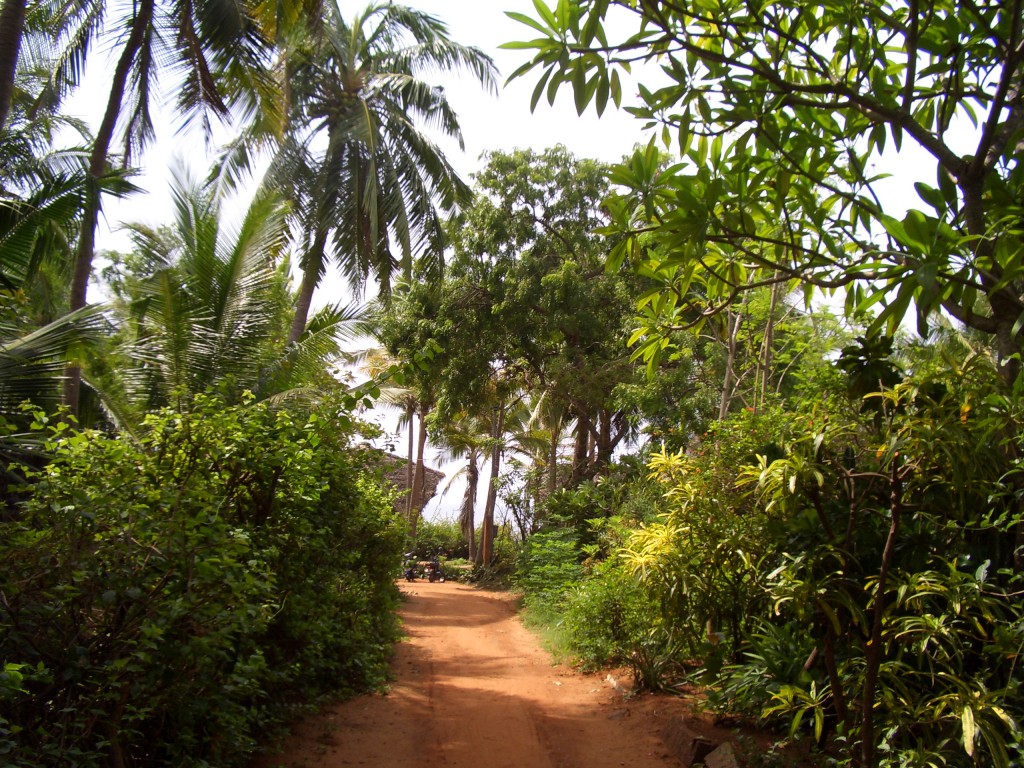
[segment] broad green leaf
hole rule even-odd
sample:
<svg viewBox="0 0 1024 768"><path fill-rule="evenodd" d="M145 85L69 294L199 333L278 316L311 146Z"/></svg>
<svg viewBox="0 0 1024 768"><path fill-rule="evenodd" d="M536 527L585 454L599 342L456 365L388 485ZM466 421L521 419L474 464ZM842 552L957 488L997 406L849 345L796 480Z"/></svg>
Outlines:
<svg viewBox="0 0 1024 768"><path fill-rule="evenodd" d="M541 18L548 26L552 30L556 32L563 32L564 28L560 27L553 12L548 7L544 0L533 0L534 6Z"/></svg>

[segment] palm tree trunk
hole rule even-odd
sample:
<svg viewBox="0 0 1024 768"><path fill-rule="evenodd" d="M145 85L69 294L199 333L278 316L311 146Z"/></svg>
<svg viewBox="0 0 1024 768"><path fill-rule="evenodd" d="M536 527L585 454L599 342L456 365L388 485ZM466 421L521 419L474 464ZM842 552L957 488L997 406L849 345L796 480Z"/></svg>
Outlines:
<svg viewBox="0 0 1024 768"><path fill-rule="evenodd" d="M477 495L479 478L478 456L475 447L468 452L466 487L460 511L460 528L464 538L468 545L468 559L472 562L476 562L477 549L475 533L475 507Z"/></svg>
<svg viewBox="0 0 1024 768"><path fill-rule="evenodd" d="M109 153L129 74L153 18L155 0L140 0L134 20L115 70L105 113L95 138L89 164L89 177L86 191L74 273L71 286L69 308L72 312L85 306L95 246L95 232L101 207L100 180L107 170ZM78 413L82 371L75 365L67 368L64 392L64 403L73 415Z"/></svg>
<svg viewBox="0 0 1024 768"><path fill-rule="evenodd" d="M501 440L504 429L504 407L498 406L495 414L493 434L494 441L492 446L491 457L490 478L484 512L479 561L484 565L488 565L493 561L494 517L496 502L498 477L500 472Z"/></svg>
<svg viewBox="0 0 1024 768"><path fill-rule="evenodd" d="M26 0L4 0L0 13L0 129L4 127L12 102L15 78L25 14Z"/></svg>
<svg viewBox="0 0 1024 768"><path fill-rule="evenodd" d="M414 403L410 401L407 405L408 434L407 449L406 482L406 518L411 519L413 504L413 495L412 491L413 483L414 459L415 461L414 444L415 414Z"/></svg>
<svg viewBox="0 0 1024 768"><path fill-rule="evenodd" d="M315 289L319 283L324 260L325 249L328 232L326 228L320 228L317 232L313 243L303 260L302 272L303 274L296 300L296 308L288 338L289 343L297 342L305 330L312 299Z"/></svg>
<svg viewBox="0 0 1024 768"><path fill-rule="evenodd" d="M419 422L420 428L418 438L418 444L417 459L411 492L412 500L412 510L409 517L410 534L415 538L417 527L423 504L423 491L425 470L424 455L427 435L425 424L425 418L428 408L421 405L419 412Z"/></svg>

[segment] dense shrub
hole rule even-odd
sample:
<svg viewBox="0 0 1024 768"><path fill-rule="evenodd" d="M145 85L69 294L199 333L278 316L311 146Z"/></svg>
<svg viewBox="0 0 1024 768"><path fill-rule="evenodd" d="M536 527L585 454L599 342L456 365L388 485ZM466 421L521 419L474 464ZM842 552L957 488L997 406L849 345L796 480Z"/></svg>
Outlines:
<svg viewBox="0 0 1024 768"><path fill-rule="evenodd" d="M517 564L516 585L523 590L528 620L543 631L556 652L589 669L609 664L629 664L642 685L653 682L644 673L654 643L662 647L665 636L660 625L658 605L637 578L626 570L618 549L630 529L620 516L611 516L611 504L618 503L629 509L635 493L646 494L648 483L632 481L616 488L607 482L600 485L586 483L573 490L564 490L555 496L562 503L550 507L558 512L550 517L547 528L527 539L522 545ZM628 474L620 474L621 479L630 479Z"/></svg>
<svg viewBox="0 0 1024 768"><path fill-rule="evenodd" d="M837 766L1019 765L1015 742L1021 711L1017 665L1024 614L1020 608L1019 495L1023 483L1012 457L1020 455L1021 405L1017 395L1001 395L991 366L971 355L962 366L918 364L914 374L863 401L863 408L779 414L769 423L745 412L717 425L697 451L656 456L653 465L673 506L664 520L635 533L628 544L628 564L659 599L661 615L650 620L700 639L705 621L731 653L723 657L693 641L680 650L707 656L709 677L719 689L713 699L730 710L754 714L793 731L807 731L829 749Z"/></svg>
<svg viewBox="0 0 1024 768"><path fill-rule="evenodd" d="M33 490L0 531L0 591L0 655L8 670L0 690L0 753L10 766L227 765L243 763L259 736L288 714L291 703L331 689L359 689L378 682L395 629L391 611L396 599L392 579L399 561L402 534L390 524L390 501L363 471L359 452L352 447L353 425L342 409L326 406L300 417L258 404L226 409L216 397L199 397L188 414L166 411L149 417L138 440L47 425L40 415L36 427L52 429L46 448L53 458L42 471L27 471Z"/></svg>
<svg viewBox="0 0 1024 768"><path fill-rule="evenodd" d="M660 606L660 619L690 657L715 656L740 644L749 631L748 623L765 610L767 601L761 575L773 569L777 556L772 543L779 526L777 516L757 505L746 489L737 486L743 466L756 460L758 455L777 455L794 417L776 408L760 413L743 411L711 427L697 450L655 453L650 459L650 472L661 484L667 510L658 519L632 532L626 540L625 553L629 570L646 585Z"/></svg>
<svg viewBox="0 0 1024 768"><path fill-rule="evenodd" d="M536 608L558 606L562 604L568 591L576 586L583 574L580 552L574 530L565 528L555 528L532 535L523 545L519 553L516 569L516 583L524 591L525 605Z"/></svg>
<svg viewBox="0 0 1024 768"><path fill-rule="evenodd" d="M423 520L418 524L415 539L407 545L407 551L412 552L415 557L422 560L434 557L449 559L464 559L468 557L468 545L463 536L458 521L454 520L443 520L433 521Z"/></svg>
<svg viewBox="0 0 1024 768"><path fill-rule="evenodd" d="M568 649L585 667L596 668L605 665L638 661L644 645L651 636L657 621L657 604L653 602L637 580L624 570L619 559L615 558L600 563L575 587L568 591L563 608L563 622L568 632Z"/></svg>
<svg viewBox="0 0 1024 768"><path fill-rule="evenodd" d="M713 686L709 700L721 709L817 739L830 766L1013 766L1021 764L1020 648L1024 618L1021 601L1022 477L1024 398L1001 387L994 366L984 358L950 345L941 358L925 349L909 351L911 374L862 356L856 360L867 376L847 375L853 398L835 396L734 413L713 426L686 450L653 454L648 470L661 486L660 514L623 533L613 525L616 511L630 508L631 484L582 486L553 496L549 528L525 544L520 577L528 603L548 608L547 621L558 624L563 650L590 664L626 661L646 687L663 687L682 671L699 669L700 681ZM878 393L878 369L893 373Z"/></svg>

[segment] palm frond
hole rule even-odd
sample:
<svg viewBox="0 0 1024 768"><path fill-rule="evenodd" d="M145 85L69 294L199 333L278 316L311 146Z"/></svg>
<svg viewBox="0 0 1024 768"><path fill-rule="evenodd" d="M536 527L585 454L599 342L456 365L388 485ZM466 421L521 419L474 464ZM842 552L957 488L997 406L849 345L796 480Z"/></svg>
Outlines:
<svg viewBox="0 0 1024 768"><path fill-rule="evenodd" d="M108 327L103 315L105 307L98 305L83 308L31 332L22 334L8 328L0 328L0 413L14 414L22 401L29 400L39 406L53 408L60 402L60 386L64 371L70 361L80 362L80 347L96 340Z"/></svg>

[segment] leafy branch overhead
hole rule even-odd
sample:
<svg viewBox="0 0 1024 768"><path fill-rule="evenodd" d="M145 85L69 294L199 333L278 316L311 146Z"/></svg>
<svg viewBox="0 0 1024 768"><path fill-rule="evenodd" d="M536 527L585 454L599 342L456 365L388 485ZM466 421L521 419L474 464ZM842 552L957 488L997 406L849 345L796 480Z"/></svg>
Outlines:
<svg viewBox="0 0 1024 768"><path fill-rule="evenodd" d="M620 191L608 201L612 231L623 236L612 254L612 266L626 259L659 284L648 300L645 356L656 356L663 333L717 313L747 290L770 282L803 287L807 296L845 289L848 314L877 309L873 327L890 333L910 315L924 334L932 316L941 311L994 338L1004 361L1021 350L1021 319L1024 308L1024 171L1019 160L1024 149L1024 17L1020 2L981 4L960 0L922 4L876 0L855 4L800 5L723 0L639 4L625 0L560 0L552 9L537 0L535 18L510 14L538 36L505 46L534 53L511 77L538 76L533 105L544 95L552 103L563 84L573 89L577 111L623 104L620 72L638 71L639 99L629 110L658 136L613 173ZM886 198L885 186L896 154L913 150L913 187L919 200ZM679 158L668 158L657 142Z"/></svg>

